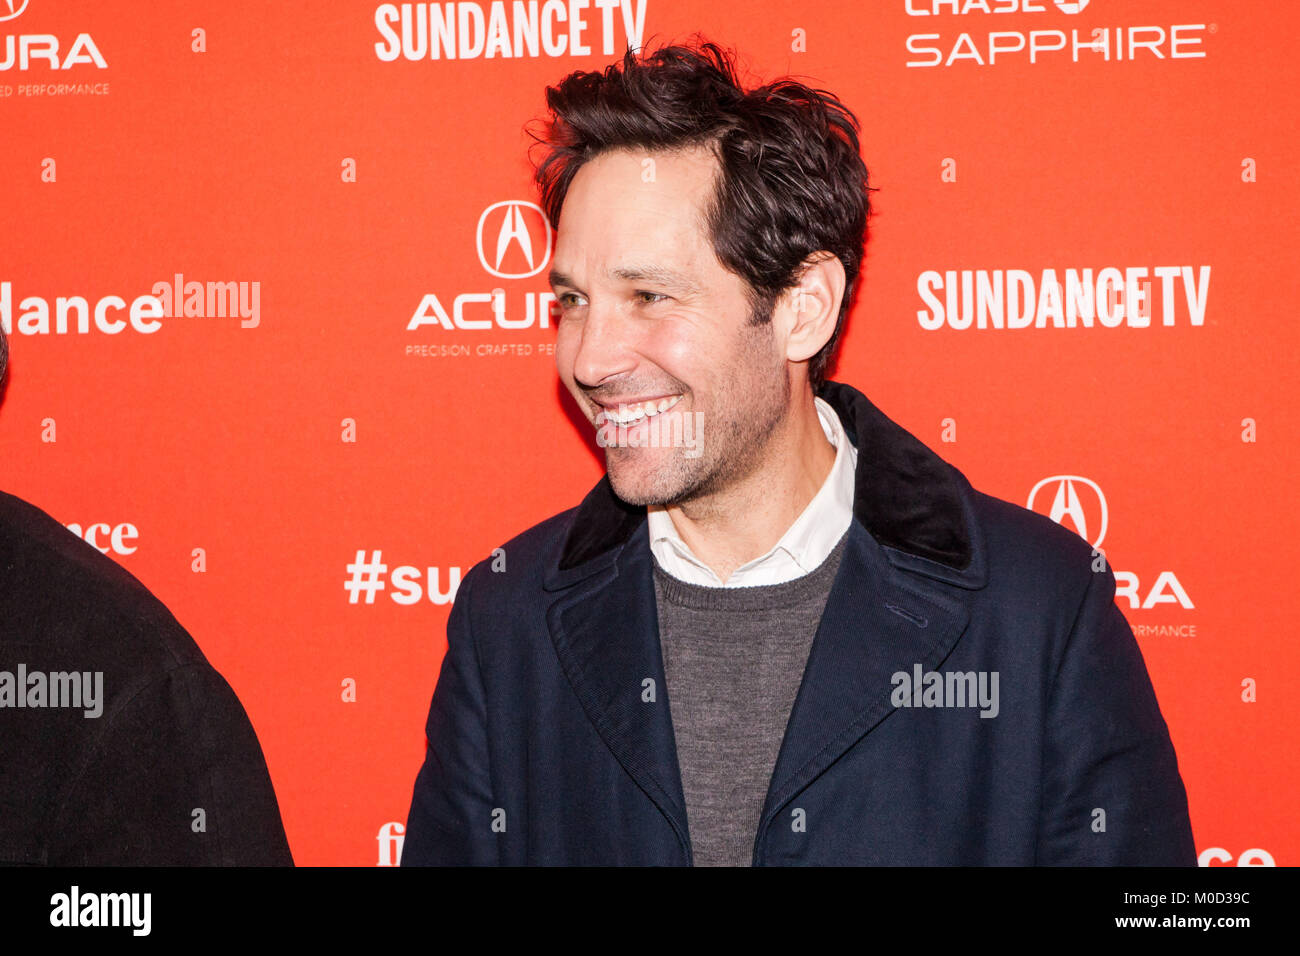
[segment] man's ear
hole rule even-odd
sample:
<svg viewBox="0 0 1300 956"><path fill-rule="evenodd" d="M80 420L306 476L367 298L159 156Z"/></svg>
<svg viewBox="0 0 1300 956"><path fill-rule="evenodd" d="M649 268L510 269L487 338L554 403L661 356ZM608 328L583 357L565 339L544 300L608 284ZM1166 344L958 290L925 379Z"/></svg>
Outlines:
<svg viewBox="0 0 1300 956"><path fill-rule="evenodd" d="M845 290L846 278L843 265L837 256L827 251L820 251L807 257L800 266L800 276L796 285L785 291L774 305L773 321L777 328L785 331L786 359L792 362L804 362L816 355L833 336Z"/></svg>

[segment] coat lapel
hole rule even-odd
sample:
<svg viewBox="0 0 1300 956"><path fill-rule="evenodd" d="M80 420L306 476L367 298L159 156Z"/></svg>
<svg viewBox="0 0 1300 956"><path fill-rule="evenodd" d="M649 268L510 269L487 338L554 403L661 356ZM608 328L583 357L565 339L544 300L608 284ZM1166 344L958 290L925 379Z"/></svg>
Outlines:
<svg viewBox="0 0 1300 956"><path fill-rule="evenodd" d="M890 563L883 548L857 522L851 525L841 562L819 625L771 779L761 819L760 834L782 807L853 745L892 713L893 675L902 671L910 676L918 663L924 671L936 669L948 656L964 630L970 614L962 601L952 598L946 585L915 583Z"/></svg>
<svg viewBox="0 0 1300 956"><path fill-rule="evenodd" d="M858 450L853 523L790 717L767 794L762 826L794 795L891 713L892 674L937 668L959 640L968 620L968 592L985 586L986 569L982 539L969 507L973 489L960 473L849 386L829 381L818 394L834 407ZM686 814L663 673L645 511L617 499L605 476L574 513L559 561L548 569L544 588L556 596L546 616L558 658L590 720L622 765L671 822L689 857ZM657 703L642 701L646 679L654 680Z"/></svg>
<svg viewBox="0 0 1300 956"><path fill-rule="evenodd" d="M562 593L547 613L548 624L561 666L591 722L624 768L670 822L689 861L690 848L684 798L666 690L652 575L652 563L642 510L640 529L630 545L552 575L546 589ZM591 494L614 498L606 478Z"/></svg>

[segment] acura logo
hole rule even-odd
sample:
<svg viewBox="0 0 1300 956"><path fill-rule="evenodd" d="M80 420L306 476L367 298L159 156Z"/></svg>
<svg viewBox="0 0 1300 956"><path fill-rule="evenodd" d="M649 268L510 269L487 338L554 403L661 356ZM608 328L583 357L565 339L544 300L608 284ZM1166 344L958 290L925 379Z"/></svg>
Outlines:
<svg viewBox="0 0 1300 956"><path fill-rule="evenodd" d="M479 219L476 238L479 261L485 270L494 276L510 279L526 278L538 274L547 266L552 250L552 230L543 210L535 204L518 200L509 200L495 203L486 208Z"/></svg>
<svg viewBox="0 0 1300 956"><path fill-rule="evenodd" d="M1043 513L1059 524L1068 516L1075 531L1095 548L1099 547L1106 534L1108 523L1108 509L1105 497L1099 486L1092 480L1076 475L1059 475L1043 479L1036 484L1029 494L1027 508ZM1047 511L1034 507L1041 490L1043 499L1048 498L1048 488L1054 488ZM1085 493L1080 496L1081 488ZM1088 505L1083 504L1086 498Z"/></svg>
<svg viewBox="0 0 1300 956"><path fill-rule="evenodd" d="M0 21L4 21L16 18L24 12L28 4L29 0L0 0L5 5L0 7Z"/></svg>

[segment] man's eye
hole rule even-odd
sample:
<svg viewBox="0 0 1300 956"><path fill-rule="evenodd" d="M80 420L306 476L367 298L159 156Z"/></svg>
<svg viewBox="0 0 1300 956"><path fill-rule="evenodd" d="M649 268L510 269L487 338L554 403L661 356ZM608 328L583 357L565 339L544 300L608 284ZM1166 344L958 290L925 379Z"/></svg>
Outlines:
<svg viewBox="0 0 1300 956"><path fill-rule="evenodd" d="M558 303L564 308L568 308L575 307L580 304L577 300L581 298L579 294L572 292L566 292L559 295L557 298Z"/></svg>
<svg viewBox="0 0 1300 956"><path fill-rule="evenodd" d="M639 290L633 294L645 304L651 304L668 299L667 295L644 291Z"/></svg>

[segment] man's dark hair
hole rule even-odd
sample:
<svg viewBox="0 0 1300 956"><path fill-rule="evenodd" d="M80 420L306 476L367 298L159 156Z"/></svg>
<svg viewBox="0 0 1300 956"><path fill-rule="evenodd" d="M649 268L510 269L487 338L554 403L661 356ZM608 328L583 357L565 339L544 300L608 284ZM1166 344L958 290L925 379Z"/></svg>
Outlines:
<svg viewBox="0 0 1300 956"><path fill-rule="evenodd" d="M534 136L549 149L534 173L547 217L557 226L568 187L581 165L610 149L669 150L709 145L719 161L720 175L705 221L715 253L723 266L746 281L755 323L769 321L777 298L797 282L804 258L823 249L836 255L844 266L846 285L834 333L809 363L810 384L817 392L836 353L863 258L869 203L868 173L859 153L859 123L855 115L829 92L808 87L787 77L745 92L738 82L732 56L708 41L696 47L669 45L639 59L632 50L602 72L576 71L545 92L552 119L544 136Z"/></svg>

